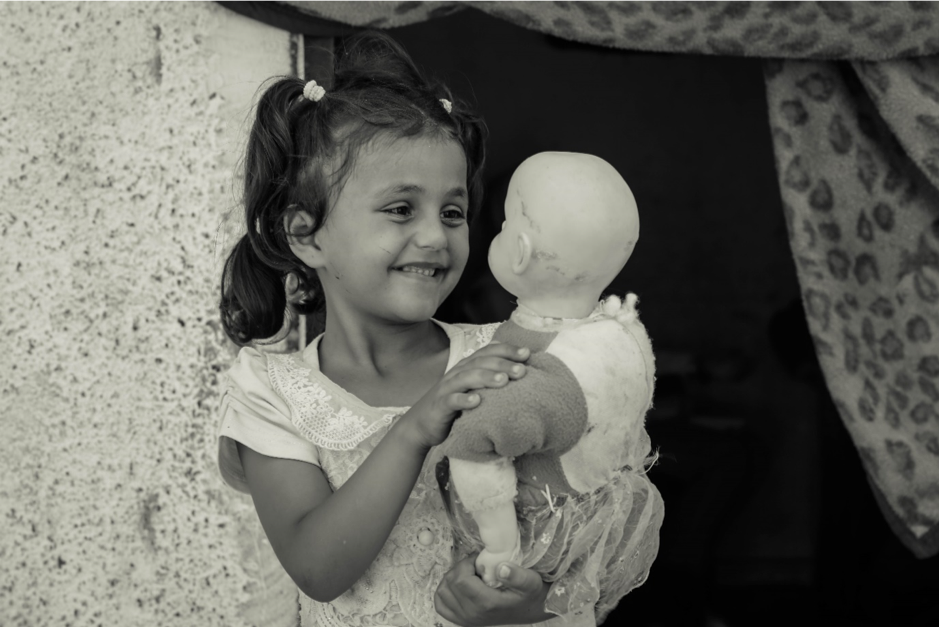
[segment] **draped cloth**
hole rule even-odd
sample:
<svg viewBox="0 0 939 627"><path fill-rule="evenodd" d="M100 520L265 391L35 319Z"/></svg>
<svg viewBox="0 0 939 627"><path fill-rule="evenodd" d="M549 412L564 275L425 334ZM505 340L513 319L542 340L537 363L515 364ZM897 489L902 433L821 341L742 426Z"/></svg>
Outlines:
<svg viewBox="0 0 939 627"><path fill-rule="evenodd" d="M584 43L640 51L763 57L768 109L781 194L807 320L830 393L858 451L877 501L894 532L915 555L925 558L939 553L939 189L939 56L939 4L918 2L370 2L269 2L296 32L344 34L352 27L391 28L436 18L471 7L524 28ZM222 3L232 8L265 20L260 3Z"/></svg>

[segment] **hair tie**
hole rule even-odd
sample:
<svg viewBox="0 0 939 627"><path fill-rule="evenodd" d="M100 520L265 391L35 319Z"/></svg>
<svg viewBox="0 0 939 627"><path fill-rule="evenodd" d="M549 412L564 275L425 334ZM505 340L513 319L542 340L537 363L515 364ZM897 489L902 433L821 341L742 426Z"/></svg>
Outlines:
<svg viewBox="0 0 939 627"><path fill-rule="evenodd" d="M303 97L314 102L318 102L326 93L325 89L314 80L310 80L305 86L303 90Z"/></svg>
<svg viewBox="0 0 939 627"><path fill-rule="evenodd" d="M448 114L450 114L452 110L452 104L449 100L445 99L440 99L440 102Z"/></svg>

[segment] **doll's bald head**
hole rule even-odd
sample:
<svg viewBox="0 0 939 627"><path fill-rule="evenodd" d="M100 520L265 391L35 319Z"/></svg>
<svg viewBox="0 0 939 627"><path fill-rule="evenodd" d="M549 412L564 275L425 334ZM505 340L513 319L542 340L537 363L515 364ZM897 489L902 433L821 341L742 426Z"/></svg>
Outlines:
<svg viewBox="0 0 939 627"><path fill-rule="evenodd" d="M638 240L639 220L635 199L623 178L609 163L593 155L561 152L547 152L534 155L523 162L514 173L509 185L505 206L506 218L503 229L490 246L489 263L494 275L503 287L518 298L519 302L543 316L558 317L583 317L591 312L602 292L625 266Z"/></svg>

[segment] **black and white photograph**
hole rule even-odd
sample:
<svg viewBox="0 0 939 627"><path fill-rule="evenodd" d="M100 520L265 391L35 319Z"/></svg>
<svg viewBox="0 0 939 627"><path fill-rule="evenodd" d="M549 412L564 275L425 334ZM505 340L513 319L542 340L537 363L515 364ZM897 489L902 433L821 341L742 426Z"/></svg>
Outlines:
<svg viewBox="0 0 939 627"><path fill-rule="evenodd" d="M939 2L429 1L0 1L0 627L934 627L939 624Z"/></svg>

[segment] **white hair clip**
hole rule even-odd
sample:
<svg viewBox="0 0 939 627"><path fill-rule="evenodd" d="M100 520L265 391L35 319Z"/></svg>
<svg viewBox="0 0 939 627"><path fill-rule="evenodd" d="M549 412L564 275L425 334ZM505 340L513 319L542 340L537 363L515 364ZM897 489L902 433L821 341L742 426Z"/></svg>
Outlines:
<svg viewBox="0 0 939 627"><path fill-rule="evenodd" d="M305 98L314 102L318 102L326 93L325 89L314 80L310 80L305 86L303 90L303 95Z"/></svg>
<svg viewBox="0 0 939 627"><path fill-rule="evenodd" d="M449 115L452 111L452 104L449 100L445 99L440 99L440 102L445 110Z"/></svg>

